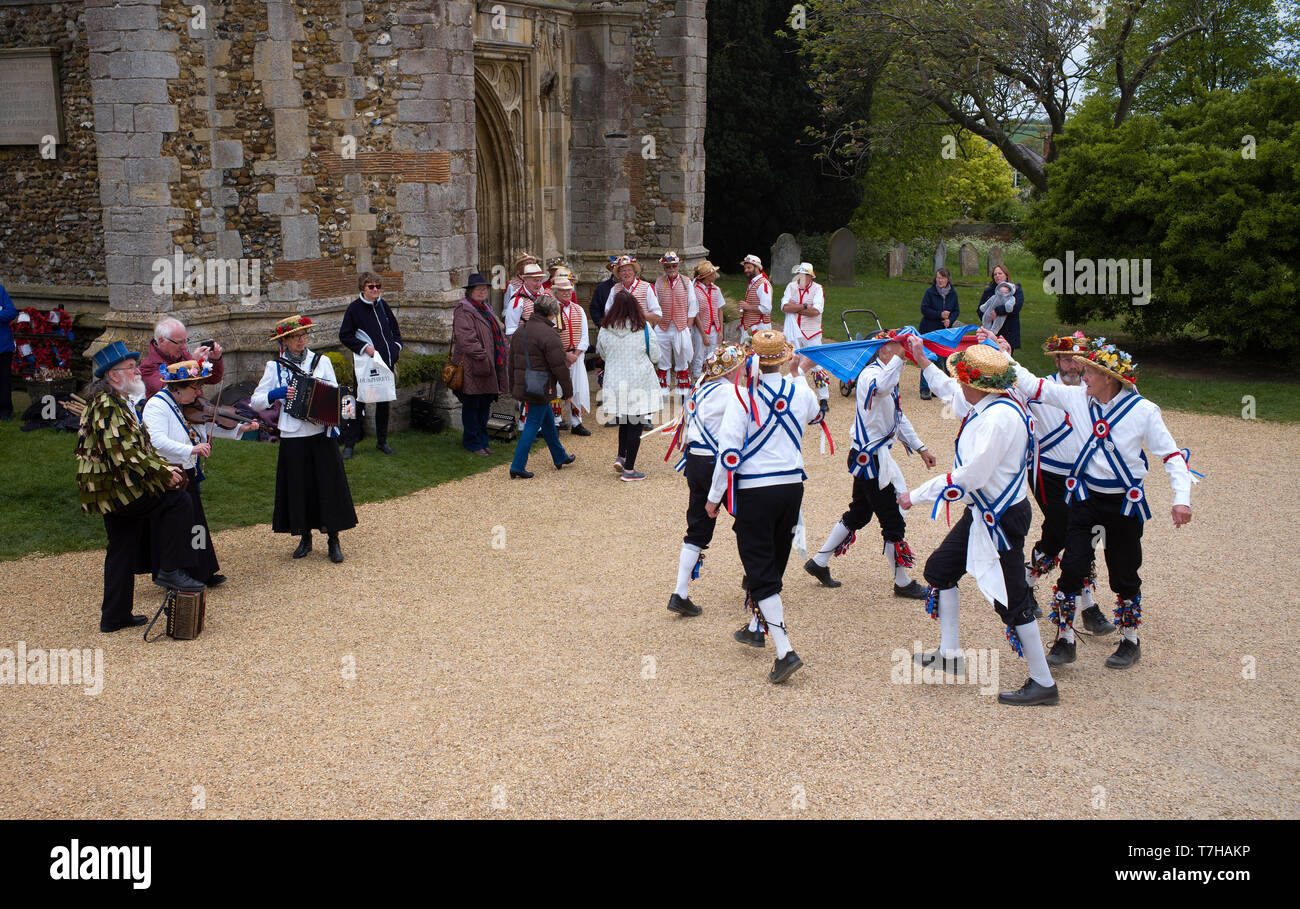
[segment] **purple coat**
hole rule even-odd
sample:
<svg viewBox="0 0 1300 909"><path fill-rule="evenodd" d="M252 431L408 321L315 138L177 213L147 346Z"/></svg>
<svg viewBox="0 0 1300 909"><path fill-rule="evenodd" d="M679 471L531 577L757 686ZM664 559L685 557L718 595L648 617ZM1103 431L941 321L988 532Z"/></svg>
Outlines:
<svg viewBox="0 0 1300 909"><path fill-rule="evenodd" d="M470 300L462 299L455 308L453 315L453 338L454 342L453 363L464 366L464 382L462 393L468 395L490 394L494 395L509 393L506 364L495 365L494 358L493 331L481 312Z"/></svg>

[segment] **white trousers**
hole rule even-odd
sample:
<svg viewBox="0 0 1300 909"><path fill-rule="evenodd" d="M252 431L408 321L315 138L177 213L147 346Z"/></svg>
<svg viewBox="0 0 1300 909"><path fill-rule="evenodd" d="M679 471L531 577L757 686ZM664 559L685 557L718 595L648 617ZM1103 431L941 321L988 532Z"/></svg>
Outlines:
<svg viewBox="0 0 1300 909"><path fill-rule="evenodd" d="M659 369L671 372L690 370L693 353L692 334L693 330L689 326L684 330L679 330L673 323L666 323L668 328L658 327L654 329L659 341L660 348Z"/></svg>
<svg viewBox="0 0 1300 909"><path fill-rule="evenodd" d="M693 354L691 360L691 376L696 377L702 373L704 361L714 353L719 345L720 339L720 331L716 329L706 336L697 328L692 328Z"/></svg>

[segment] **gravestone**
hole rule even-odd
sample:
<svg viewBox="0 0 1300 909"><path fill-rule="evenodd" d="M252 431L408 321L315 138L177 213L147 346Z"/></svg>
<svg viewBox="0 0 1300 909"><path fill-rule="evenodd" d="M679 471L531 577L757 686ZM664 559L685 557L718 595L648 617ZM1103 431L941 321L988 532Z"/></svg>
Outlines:
<svg viewBox="0 0 1300 909"><path fill-rule="evenodd" d="M838 230L831 236L829 244L829 282L837 286L853 286L857 244L854 234L846 227Z"/></svg>
<svg viewBox="0 0 1300 909"><path fill-rule="evenodd" d="M968 242L964 242L960 248L960 274L963 276L972 276L978 274L978 255L972 243Z"/></svg>
<svg viewBox="0 0 1300 909"><path fill-rule="evenodd" d="M988 259L988 264L990 276L994 267L999 266L1005 267L1002 247L998 246L994 246L990 248Z"/></svg>
<svg viewBox="0 0 1300 909"><path fill-rule="evenodd" d="M938 242L935 251L933 262L933 270L936 272L946 264L946 242L941 238Z"/></svg>
<svg viewBox="0 0 1300 909"><path fill-rule="evenodd" d="M905 270L907 259L907 249L905 245L901 243L889 250L888 259L888 277L901 277Z"/></svg>
<svg viewBox="0 0 1300 909"><path fill-rule="evenodd" d="M771 269L770 274L774 287L783 288L793 277L793 271L801 262L801 248L793 236L788 233L782 233L771 247Z"/></svg>

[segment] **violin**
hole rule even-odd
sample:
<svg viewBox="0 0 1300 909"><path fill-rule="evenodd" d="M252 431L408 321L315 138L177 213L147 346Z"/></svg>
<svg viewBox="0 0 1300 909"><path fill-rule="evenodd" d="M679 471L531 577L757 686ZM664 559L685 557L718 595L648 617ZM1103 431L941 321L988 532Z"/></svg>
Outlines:
<svg viewBox="0 0 1300 909"><path fill-rule="evenodd" d="M227 405L216 405L201 396L182 408L185 419L193 424L213 423L222 429L233 430L243 424L254 423L264 427L264 422L256 418L246 418L240 415L235 407Z"/></svg>

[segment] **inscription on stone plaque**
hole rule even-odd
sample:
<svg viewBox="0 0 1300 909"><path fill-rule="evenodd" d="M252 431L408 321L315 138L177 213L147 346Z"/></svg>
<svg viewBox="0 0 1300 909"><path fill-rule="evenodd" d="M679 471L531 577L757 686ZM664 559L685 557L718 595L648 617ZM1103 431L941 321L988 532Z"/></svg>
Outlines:
<svg viewBox="0 0 1300 909"><path fill-rule="evenodd" d="M0 49L0 145L24 145L39 146L46 135L53 136L59 145L63 142L62 121L59 98L58 71L59 52L57 48Z"/></svg>

